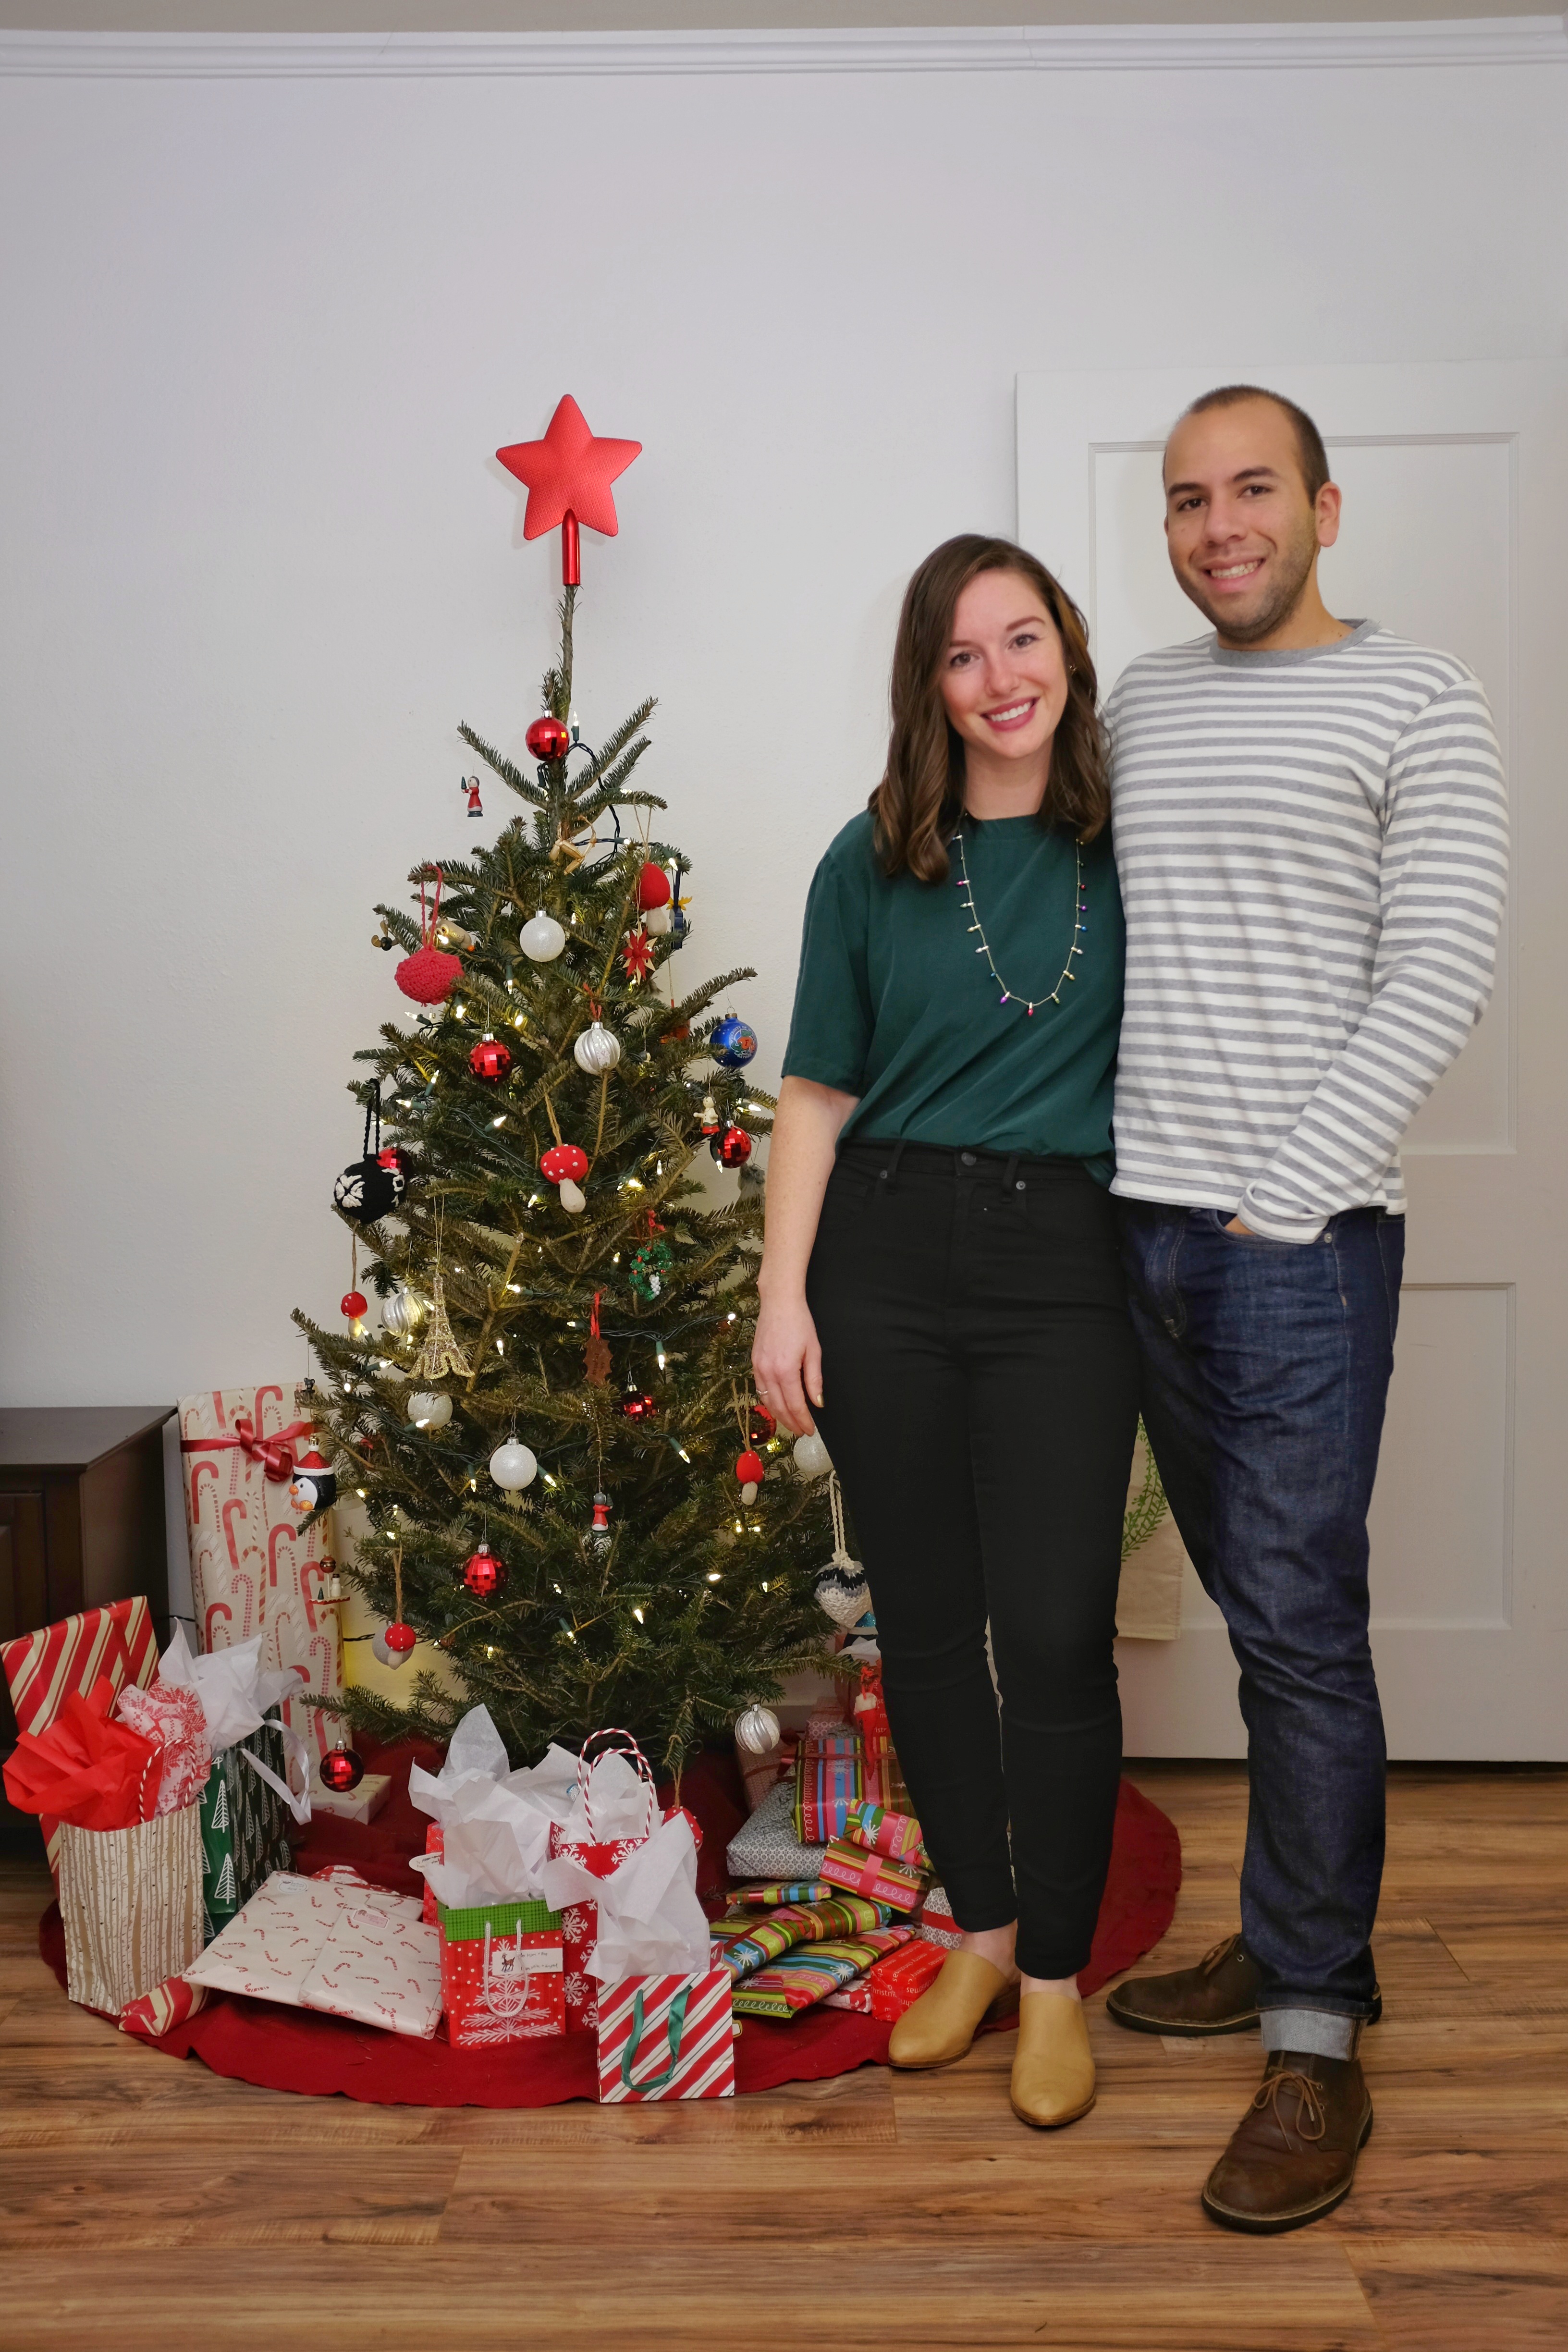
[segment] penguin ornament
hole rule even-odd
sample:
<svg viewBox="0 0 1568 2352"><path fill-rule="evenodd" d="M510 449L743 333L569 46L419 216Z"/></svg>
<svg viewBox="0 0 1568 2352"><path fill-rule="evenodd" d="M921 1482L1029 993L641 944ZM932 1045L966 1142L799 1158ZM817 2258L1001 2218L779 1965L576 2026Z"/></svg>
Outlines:
<svg viewBox="0 0 1568 2352"><path fill-rule="evenodd" d="M290 1500L297 1512L307 1514L331 1507L335 1500L336 1480L333 1470L313 1444L310 1451L298 1462L289 1489Z"/></svg>

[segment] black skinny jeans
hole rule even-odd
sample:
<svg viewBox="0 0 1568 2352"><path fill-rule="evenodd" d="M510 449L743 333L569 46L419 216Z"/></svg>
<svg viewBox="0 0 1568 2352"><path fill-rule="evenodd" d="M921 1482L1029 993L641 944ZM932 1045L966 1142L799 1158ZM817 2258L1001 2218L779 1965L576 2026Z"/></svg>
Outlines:
<svg viewBox="0 0 1568 2352"><path fill-rule="evenodd" d="M960 1927L974 1932L1018 1921L1017 1962L1025 1974L1052 1979L1075 1975L1087 1962L1108 1866L1120 1772L1121 1715L1112 1648L1122 1526L1137 1413L1137 1364L1110 1198L1079 1163L856 1140L843 1147L827 1187L807 1276L807 1297L823 1348L825 1403L818 1416L856 1526L875 1608L890 1728L929 1851ZM985 1655L988 1620L1001 1712Z"/></svg>

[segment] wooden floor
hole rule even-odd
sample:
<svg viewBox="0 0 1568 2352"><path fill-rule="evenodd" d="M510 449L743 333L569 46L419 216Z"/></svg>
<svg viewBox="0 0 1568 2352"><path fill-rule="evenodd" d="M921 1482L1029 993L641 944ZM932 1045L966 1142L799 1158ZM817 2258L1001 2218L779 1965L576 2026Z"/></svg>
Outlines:
<svg viewBox="0 0 1568 2352"><path fill-rule="evenodd" d="M1011 2036L994 2036L955 2070L901 2079L881 2068L732 2103L495 2113L372 2107L253 2090L136 2045L69 2006L37 1958L36 1920L47 1889L41 1866L12 1864L0 1892L0 2346L12 2352L103 2345L112 2352L258 2352L595 2347L1047 2346L1051 2352L1563 2352L1568 2322L1568 1774L1401 1769L1393 1780L1389 1863L1376 1955L1388 2012L1365 2048L1378 2118L1352 2201L1329 2221L1285 2239L1253 2241L1219 2232L1200 2213L1197 2189L1258 2075L1256 2039L1172 2044L1117 2030L1090 2004L1101 2094L1093 2114L1061 2135L1037 2136L1013 2121L1005 2099ZM1245 1799L1237 1767L1147 1766L1133 1775L1179 1822L1187 1872L1166 1964L1194 1957L1235 1924Z"/></svg>

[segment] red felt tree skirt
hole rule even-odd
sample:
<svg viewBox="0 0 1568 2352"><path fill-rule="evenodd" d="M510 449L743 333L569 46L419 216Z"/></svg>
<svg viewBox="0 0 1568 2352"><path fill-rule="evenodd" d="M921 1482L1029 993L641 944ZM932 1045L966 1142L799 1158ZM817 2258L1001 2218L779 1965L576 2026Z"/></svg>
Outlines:
<svg viewBox="0 0 1568 2352"><path fill-rule="evenodd" d="M174 2057L195 2056L220 2076L315 2096L336 2093L371 2103L428 2105L534 2106L597 2097L595 2042L589 2033L517 2042L485 2051L454 2051L441 2033L429 2042L363 2027L319 2013L217 1993L204 2010L153 2046ZM1110 1874L1082 1990L1090 1993L1150 1949L1169 1927L1181 1876L1180 1838L1166 1815L1125 1780L1120 1792ZM746 2019L736 2046L736 2088L742 2094L764 2091L787 2082L829 2077L885 2059L889 2026L858 2013L818 2007L786 2023ZM381 1752L362 1738L366 1761L395 1777L382 1813L366 1828L324 1816L311 1823L297 1851L296 1868L308 1873L335 1860L351 1862L367 1879L405 1894L420 1894L424 1882L406 1867L408 1854L423 1849L426 1821L409 1803L405 1788L411 1761L435 1766L439 1754L414 1742ZM701 1757L684 1778L679 1794L704 1827L699 1891L712 1895L723 1885L724 1847L744 1816L732 1757ZM40 1951L65 1985L64 1942L58 1905L51 1904L39 1925Z"/></svg>

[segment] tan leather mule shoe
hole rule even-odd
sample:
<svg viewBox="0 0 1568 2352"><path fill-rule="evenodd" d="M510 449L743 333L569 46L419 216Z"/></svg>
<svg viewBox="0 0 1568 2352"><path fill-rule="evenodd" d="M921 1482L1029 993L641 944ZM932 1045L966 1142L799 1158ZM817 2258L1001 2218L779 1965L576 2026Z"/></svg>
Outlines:
<svg viewBox="0 0 1568 2352"><path fill-rule="evenodd" d="M964 2056L980 2024L988 2017L1007 2015L1018 2003L1018 1984L981 1956L963 1949L950 1950L935 1981L893 2025L889 2048L889 2063L909 2070L941 2067Z"/></svg>
<svg viewBox="0 0 1568 2352"><path fill-rule="evenodd" d="M1055 2128L1074 2121L1092 2108L1096 2095L1096 2074L1081 2001L1068 1995L1037 1991L1025 1995L1020 2002L1018 2039L1011 2077L1011 2102L1017 2117L1035 2127Z"/></svg>

